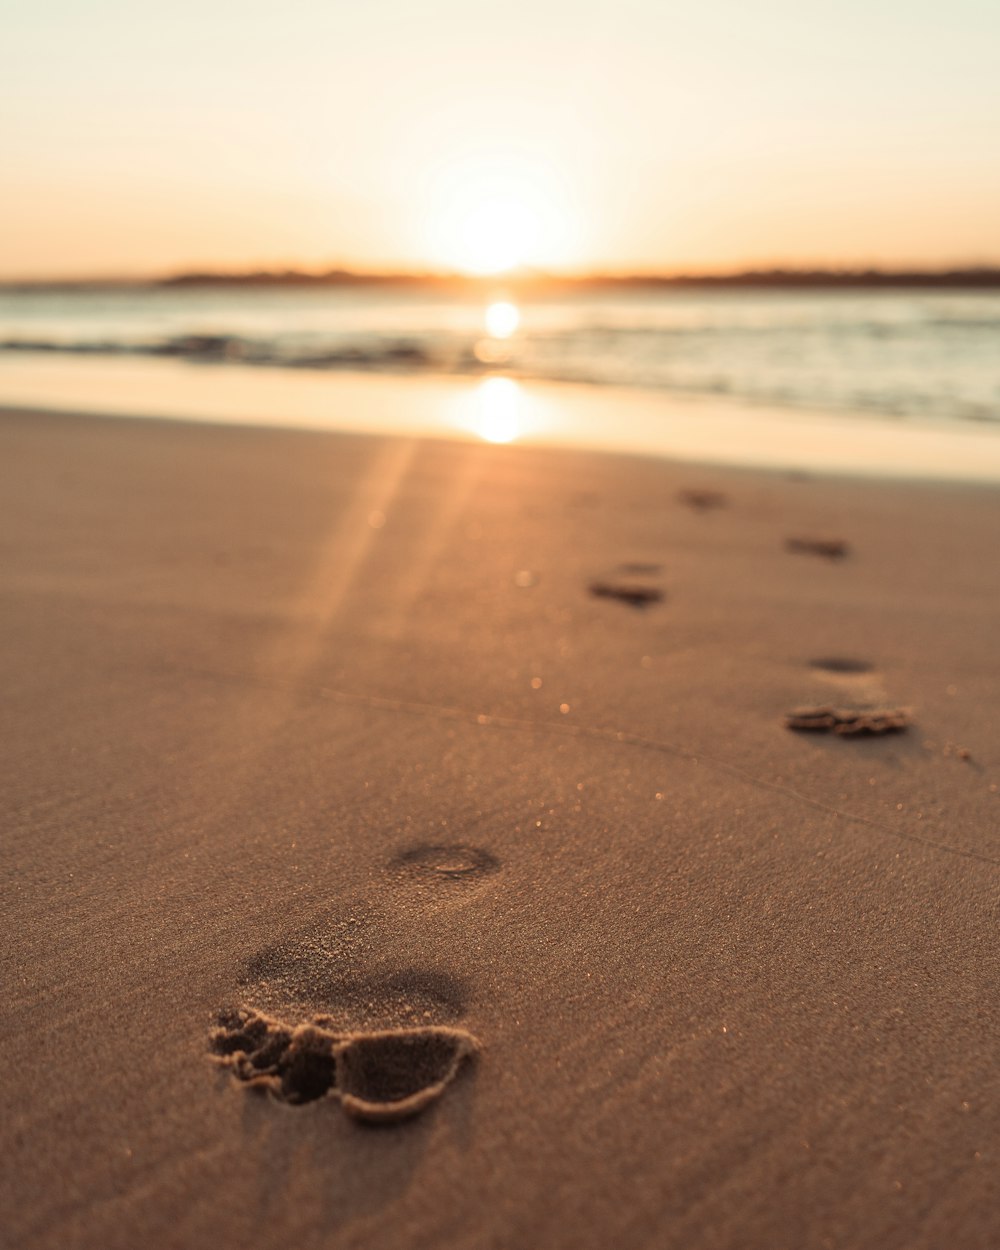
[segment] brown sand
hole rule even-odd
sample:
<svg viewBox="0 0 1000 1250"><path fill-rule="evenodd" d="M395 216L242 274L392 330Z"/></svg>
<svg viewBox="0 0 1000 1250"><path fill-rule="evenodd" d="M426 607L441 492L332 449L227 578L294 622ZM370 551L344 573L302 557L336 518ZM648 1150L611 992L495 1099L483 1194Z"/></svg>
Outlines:
<svg viewBox="0 0 1000 1250"><path fill-rule="evenodd" d="M1 417L4 782L0 1206L5 1246L118 1250L227 1247L711 1248L993 1248L999 1224L998 987L1000 490L794 477L565 452L9 413ZM421 1115L386 1128L356 1123L329 1097L294 1106L245 1087L210 1059L209 1034L221 1011L245 1008L345 1033L466 1030L481 1049ZM867 738L790 732L783 716L796 706L907 707L915 720L904 733ZM663 597L637 612L626 600L589 593L624 567ZM784 542L800 534L836 535L851 547L844 561L801 559ZM725 508L690 508L681 492L720 492ZM382 1070L357 1069L365 1090L387 1081Z"/></svg>

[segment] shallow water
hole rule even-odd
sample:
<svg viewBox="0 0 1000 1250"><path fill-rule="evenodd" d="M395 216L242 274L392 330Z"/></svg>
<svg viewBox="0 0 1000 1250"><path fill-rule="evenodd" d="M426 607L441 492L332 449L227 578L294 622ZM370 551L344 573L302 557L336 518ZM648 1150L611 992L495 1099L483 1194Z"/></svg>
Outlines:
<svg viewBox="0 0 1000 1250"><path fill-rule="evenodd" d="M931 421L1000 423L1000 293L922 291L638 291L622 294L578 293L566 297L517 301L519 324L511 333L503 318L487 318L487 303L408 289L137 288L99 291L0 291L0 369L28 347L50 353L171 357L226 368L237 364L323 374L335 371L506 377L649 389L679 397L725 399L777 408Z"/></svg>

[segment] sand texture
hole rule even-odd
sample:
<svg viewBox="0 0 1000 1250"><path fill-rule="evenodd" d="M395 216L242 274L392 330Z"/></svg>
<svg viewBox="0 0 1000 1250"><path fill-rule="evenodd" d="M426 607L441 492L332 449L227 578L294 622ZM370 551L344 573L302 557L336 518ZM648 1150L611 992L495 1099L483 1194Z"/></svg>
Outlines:
<svg viewBox="0 0 1000 1250"><path fill-rule="evenodd" d="M0 667L3 743L0 1240L20 1250L310 1250L314 1247L649 1250L993 1250L1000 1238L998 888L1000 873L1000 489L727 470L559 451L7 412L0 417Z"/></svg>

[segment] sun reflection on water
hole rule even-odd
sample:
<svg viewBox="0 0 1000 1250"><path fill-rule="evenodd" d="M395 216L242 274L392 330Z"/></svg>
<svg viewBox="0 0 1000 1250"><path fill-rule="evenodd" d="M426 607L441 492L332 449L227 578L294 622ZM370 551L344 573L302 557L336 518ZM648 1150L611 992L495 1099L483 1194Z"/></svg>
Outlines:
<svg viewBox="0 0 1000 1250"><path fill-rule="evenodd" d="M520 324L521 316L519 309L512 303L508 301L497 301L489 305L485 311L484 322L487 333L492 337L498 339L506 339L516 332Z"/></svg>
<svg viewBox="0 0 1000 1250"><path fill-rule="evenodd" d="M474 346L474 354L480 362L487 365L500 366L507 364L511 358L511 340L520 326L521 316L519 309L509 301L501 300L489 304L484 311L483 323L487 336L478 340Z"/></svg>

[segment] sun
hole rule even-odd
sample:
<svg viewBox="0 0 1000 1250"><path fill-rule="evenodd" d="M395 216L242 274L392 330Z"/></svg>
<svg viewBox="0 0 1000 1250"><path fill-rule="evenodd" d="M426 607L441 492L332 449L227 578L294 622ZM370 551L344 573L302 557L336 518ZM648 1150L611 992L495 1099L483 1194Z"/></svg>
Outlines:
<svg viewBox="0 0 1000 1250"><path fill-rule="evenodd" d="M459 225L454 247L455 264L466 272L479 275L499 274L524 264L536 249L540 232L537 218L523 201L513 197L506 198L496 197L471 206Z"/></svg>
<svg viewBox="0 0 1000 1250"><path fill-rule="evenodd" d="M497 157L468 158L438 172L429 207L429 248L438 263L467 274L484 276L499 274L524 266L543 267L563 262L566 240L572 232L559 186L548 170L508 154Z"/></svg>

